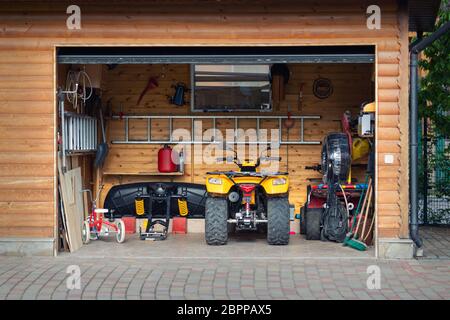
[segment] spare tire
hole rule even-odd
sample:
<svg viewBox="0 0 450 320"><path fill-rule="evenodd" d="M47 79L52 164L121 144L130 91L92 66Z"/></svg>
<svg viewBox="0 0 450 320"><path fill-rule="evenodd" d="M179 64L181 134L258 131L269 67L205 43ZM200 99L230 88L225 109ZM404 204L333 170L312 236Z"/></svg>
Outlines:
<svg viewBox="0 0 450 320"><path fill-rule="evenodd" d="M350 171L351 161L351 152L348 137L345 133L330 133L325 137L322 152L322 169L324 176L324 182L328 184L332 182L345 182L347 179Z"/></svg>

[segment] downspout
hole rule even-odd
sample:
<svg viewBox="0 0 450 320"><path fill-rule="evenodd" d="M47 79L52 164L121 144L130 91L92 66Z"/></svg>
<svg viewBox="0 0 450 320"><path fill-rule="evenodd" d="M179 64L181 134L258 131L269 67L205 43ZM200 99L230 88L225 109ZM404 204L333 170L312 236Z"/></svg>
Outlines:
<svg viewBox="0 0 450 320"><path fill-rule="evenodd" d="M422 241L419 236L418 209L418 133L417 131L418 121L418 57L420 52L430 45L436 40L445 34L450 31L450 22L447 22L431 35L423 39L413 43L410 49L410 131L410 178L409 182L410 186L410 237L419 249L422 245Z"/></svg>

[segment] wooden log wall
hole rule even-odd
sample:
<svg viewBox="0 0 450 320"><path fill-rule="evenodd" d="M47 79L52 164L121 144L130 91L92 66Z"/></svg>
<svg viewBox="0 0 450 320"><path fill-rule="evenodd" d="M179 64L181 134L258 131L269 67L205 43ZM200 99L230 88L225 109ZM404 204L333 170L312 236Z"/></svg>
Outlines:
<svg viewBox="0 0 450 320"><path fill-rule="evenodd" d="M395 0L362 1L350 0L297 1L277 0L247 1L239 0L221 1L180 0L170 1L77 1L82 13L82 30L68 30L66 25L68 1L45 1L4 1L0 2L0 147L0 237L55 237L56 213L56 155L55 47L65 45L201 46L206 45L222 46L319 45L376 45L377 59L378 142L377 151L377 235L382 238L407 237L407 209L408 187L406 183L407 171L407 101L405 97L407 90L407 22L400 23L401 17L407 15L405 8L400 8ZM366 8L372 4L378 4L382 11L382 27L378 30L368 30L366 26ZM395 164L384 164L385 154L394 154Z"/></svg>
<svg viewBox="0 0 450 320"><path fill-rule="evenodd" d="M286 98L270 113L248 113L238 112L231 115L247 115L249 119L239 120L239 128L244 130L251 129L256 130L256 121L253 116L286 115L289 105L292 115L319 115L321 120L305 120L304 137L306 141L322 141L327 133L341 131L340 119L346 110L350 110L355 117L358 113L361 102L372 100L372 92L374 84L371 79L375 67L370 64L289 64L290 80L286 87ZM189 104L181 107L170 104L167 97L174 94L173 84L184 81L190 88L190 65L121 65L113 70L104 69L102 99L108 103L113 114L117 115L120 111L127 115L182 115L193 116L206 114L192 111ZM177 181L205 184L206 171L223 170L225 164L187 163L184 176L160 177L128 176L142 172L157 172L157 151L163 145L131 145L111 144L109 154L103 169L104 173L103 180L105 187L102 200L112 185L140 181ZM297 212L306 200L306 186L310 183L308 178L320 178L320 174L310 170L304 170L305 166L317 165L320 161L321 145L283 145L279 151L281 157L280 170L289 172L291 180L290 202L295 204ZM319 77L331 79L334 89L333 94L328 99L320 99L314 96L312 89L313 81ZM152 140L167 140L169 136L169 127L168 120L155 118L152 122ZM129 138L145 140L147 136L147 121L137 120L129 120ZM109 120L107 128L109 140L124 140L125 120ZM287 132L285 127L282 132L283 140L300 140L300 121L297 120L294 127ZM160 77L158 88L150 90L137 106L137 102L150 77ZM225 137L226 129L234 129L234 120L218 119L216 125ZM198 157L204 154L201 146L186 147L186 159L190 160L193 153ZM173 129L183 128L191 132L191 120L174 120ZM260 129L274 129L279 126L276 120L261 121ZM212 121L206 118L202 123L203 131L212 128ZM355 168L353 175L363 181L362 173L365 169ZM298 99L302 84L303 84L301 106ZM233 164L225 166L231 169L237 169ZM189 102L190 98L189 92L186 97ZM247 146L246 155L250 151ZM220 116L224 113L214 113Z"/></svg>

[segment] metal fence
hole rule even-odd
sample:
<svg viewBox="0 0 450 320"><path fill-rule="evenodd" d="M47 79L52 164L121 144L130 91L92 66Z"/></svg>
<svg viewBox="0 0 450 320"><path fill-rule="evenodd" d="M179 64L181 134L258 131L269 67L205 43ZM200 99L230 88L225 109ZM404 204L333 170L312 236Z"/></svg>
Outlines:
<svg viewBox="0 0 450 320"><path fill-rule="evenodd" d="M419 176L420 181L419 190L419 223L423 225L450 225L450 181L449 166L450 160L445 152L446 148L450 145L450 139L447 137L437 137L433 135L433 132L428 123L424 122L420 134L420 156L419 160L420 172ZM441 160L438 162L433 160L437 158Z"/></svg>

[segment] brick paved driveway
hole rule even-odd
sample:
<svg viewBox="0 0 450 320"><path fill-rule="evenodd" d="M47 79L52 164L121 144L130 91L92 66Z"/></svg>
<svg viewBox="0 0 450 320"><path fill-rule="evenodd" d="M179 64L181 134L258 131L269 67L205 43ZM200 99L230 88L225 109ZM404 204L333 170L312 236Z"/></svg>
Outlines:
<svg viewBox="0 0 450 320"><path fill-rule="evenodd" d="M173 235L164 242L144 242L131 238L127 244L118 245L113 240L95 241L73 254L63 254L55 258L45 257L12 257L0 256L0 299L349 299L450 299L450 237L447 229L421 228L421 234L424 238L425 258L418 260L376 260L372 250L361 252L328 242L314 241L305 241L295 238L287 247L267 246L263 238L235 239L224 247L205 246L202 236L178 237ZM74 265L79 266L81 274L80 289L67 290L67 268ZM374 265L378 266L381 274L381 289L367 289L368 276L367 268Z"/></svg>
<svg viewBox="0 0 450 320"><path fill-rule="evenodd" d="M450 260L410 260L406 261L378 260L370 258L356 259L291 259L207 259L176 259L159 258L125 259L103 258L96 260L68 256L53 258L36 258L0 257L0 299L349 299L450 299ZM370 264L380 266L381 276L381 289L367 290L367 268ZM66 271L69 265L79 265L81 273L81 289L68 290L66 284L69 275Z"/></svg>

